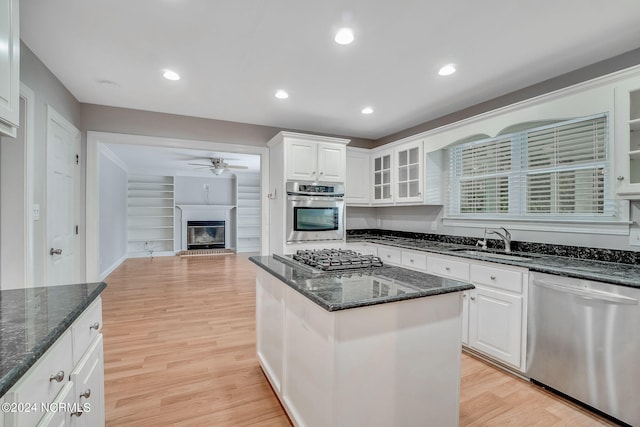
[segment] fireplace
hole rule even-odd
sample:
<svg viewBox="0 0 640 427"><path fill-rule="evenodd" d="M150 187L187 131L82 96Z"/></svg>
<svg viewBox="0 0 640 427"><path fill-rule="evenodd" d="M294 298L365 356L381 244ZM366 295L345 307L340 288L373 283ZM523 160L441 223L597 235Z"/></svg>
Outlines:
<svg viewBox="0 0 640 427"><path fill-rule="evenodd" d="M198 249L202 249L225 248L225 221L187 221L187 250Z"/></svg>

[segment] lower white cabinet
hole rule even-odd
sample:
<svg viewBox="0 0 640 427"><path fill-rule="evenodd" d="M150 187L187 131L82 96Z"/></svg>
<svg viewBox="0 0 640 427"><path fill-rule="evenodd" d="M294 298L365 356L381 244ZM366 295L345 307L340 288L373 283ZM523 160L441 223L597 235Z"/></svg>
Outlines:
<svg viewBox="0 0 640 427"><path fill-rule="evenodd" d="M85 311L56 341L4 396L4 401L15 405L16 410L0 414L0 427L61 426L104 426L104 380L102 335L100 332L102 320L101 315L101 300L99 296Z"/></svg>
<svg viewBox="0 0 640 427"><path fill-rule="evenodd" d="M387 263L393 265L402 265L402 252L400 249L392 248L385 246L379 246L377 251L380 258L383 263Z"/></svg>
<svg viewBox="0 0 640 427"><path fill-rule="evenodd" d="M468 347L469 343L469 309L470 295L471 291L467 290L469 291L464 291L462 297L463 297L462 318L462 344Z"/></svg>

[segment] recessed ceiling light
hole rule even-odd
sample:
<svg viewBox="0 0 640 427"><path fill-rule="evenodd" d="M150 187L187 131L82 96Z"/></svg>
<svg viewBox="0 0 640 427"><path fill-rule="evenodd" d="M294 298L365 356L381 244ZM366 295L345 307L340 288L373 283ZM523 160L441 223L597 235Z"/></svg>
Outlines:
<svg viewBox="0 0 640 427"><path fill-rule="evenodd" d="M374 110L373 109L372 107L368 106L361 110L361 113L366 115L368 114L372 114Z"/></svg>
<svg viewBox="0 0 640 427"><path fill-rule="evenodd" d="M167 69L163 70L163 77L166 79L174 81L180 80L180 78L179 74L171 70Z"/></svg>
<svg viewBox="0 0 640 427"><path fill-rule="evenodd" d="M341 45L346 45L352 43L354 40L354 35L352 29L348 28L342 28L340 29L339 29L334 38L335 42Z"/></svg>
<svg viewBox="0 0 640 427"><path fill-rule="evenodd" d="M290 96L289 95L285 90L277 90L275 94L275 97L279 99L286 99Z"/></svg>
<svg viewBox="0 0 640 427"><path fill-rule="evenodd" d="M446 65L445 65L439 69L438 74L442 76L448 76L456 72L456 68L455 64L448 64Z"/></svg>

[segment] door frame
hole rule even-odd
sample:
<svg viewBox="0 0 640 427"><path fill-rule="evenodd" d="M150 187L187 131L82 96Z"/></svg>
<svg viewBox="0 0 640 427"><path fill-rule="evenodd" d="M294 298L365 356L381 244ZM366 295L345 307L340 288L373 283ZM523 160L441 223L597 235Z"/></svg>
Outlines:
<svg viewBox="0 0 640 427"><path fill-rule="evenodd" d="M27 215L25 219L25 258L24 262L25 266L25 287L33 287L34 281L34 268L35 264L34 257L34 158L35 126L35 92L23 83L20 83L20 97L24 99L26 106L25 117L26 123L21 124L25 130L25 163L24 167L25 181L25 211Z"/></svg>
<svg viewBox="0 0 640 427"><path fill-rule="evenodd" d="M46 118L46 175L44 187L46 209L45 222L43 225L44 232L43 259L44 283L48 285L50 273L49 258L50 256L48 252L49 246L48 213L49 205L48 181L49 173L49 155L50 143L52 136L52 128L50 124L53 120L58 123L73 135L77 145L77 151L78 159L81 160L81 132L69 121L54 109L51 105L47 105ZM81 275L83 263L82 255L82 231L80 226L81 210L81 169L79 164L74 170L74 205L75 225L78 226L78 233L74 235L74 258L75 256L74 277L76 282L83 281Z"/></svg>
<svg viewBox="0 0 640 427"><path fill-rule="evenodd" d="M269 179L269 147L225 143L210 141L181 139L177 138L160 137L93 131L87 131L86 203L85 231L86 239L85 259L86 265L86 281L97 281L102 280L100 268L100 203L99 199L100 191L100 149L103 144L123 144L186 149L218 151L233 153L252 154L260 156L261 190L261 254L269 254L269 204L266 195Z"/></svg>

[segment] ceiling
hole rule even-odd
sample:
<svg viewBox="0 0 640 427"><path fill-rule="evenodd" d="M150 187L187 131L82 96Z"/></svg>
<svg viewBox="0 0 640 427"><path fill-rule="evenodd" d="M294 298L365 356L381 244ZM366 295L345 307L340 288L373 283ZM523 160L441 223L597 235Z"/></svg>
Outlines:
<svg viewBox="0 0 640 427"><path fill-rule="evenodd" d="M228 153L206 150L189 150L181 148L157 147L133 144L107 143L103 144L125 164L128 174L137 175L148 175L193 176L216 178L228 178L235 174L260 173L260 155L237 153ZM225 163L235 166L246 166L248 169L228 169L218 176L214 175L207 167L200 167L191 164L208 164L211 157L222 157Z"/></svg>
<svg viewBox="0 0 640 427"><path fill-rule="evenodd" d="M553 2L522 0L409 0L397 1L339 0L312 1L308 0L108 0L20 0L22 40L81 102L240 122L329 134L376 139L495 97L640 47L640 0L564 0ZM353 27L355 42L344 47L333 42L334 32L341 26ZM457 63L458 72L448 77L439 76L436 71L446 63ZM176 70L182 77L179 81L167 81L161 75L162 68ZM287 89L291 97L282 101L273 97L277 89ZM360 114L364 106L372 106L374 114Z"/></svg>

